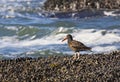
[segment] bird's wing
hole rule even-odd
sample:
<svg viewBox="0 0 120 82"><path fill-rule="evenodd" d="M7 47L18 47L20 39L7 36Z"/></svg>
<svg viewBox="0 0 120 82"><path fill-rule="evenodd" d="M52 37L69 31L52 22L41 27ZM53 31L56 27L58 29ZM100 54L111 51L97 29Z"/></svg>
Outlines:
<svg viewBox="0 0 120 82"><path fill-rule="evenodd" d="M72 42L70 43L72 47L77 48L83 48L83 49L88 47L86 46L82 43L78 41L72 40L74 41L70 41Z"/></svg>

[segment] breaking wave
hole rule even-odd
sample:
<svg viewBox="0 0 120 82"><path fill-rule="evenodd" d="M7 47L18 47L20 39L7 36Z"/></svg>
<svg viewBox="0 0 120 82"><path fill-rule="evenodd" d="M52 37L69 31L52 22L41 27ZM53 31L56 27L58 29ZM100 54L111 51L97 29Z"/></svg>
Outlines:
<svg viewBox="0 0 120 82"><path fill-rule="evenodd" d="M118 10L83 10L80 12L47 12L41 9L45 0L1 0L0 5L0 55L0 59L5 57L6 58L27 57L35 57L53 55L63 55L67 54L72 55L74 52L69 49L67 45L67 42L61 42L62 39L68 34L72 34L75 40L81 41L82 42L86 45L93 48L92 49L93 53L108 52L108 51L119 50L120 48L120 11ZM83 53L89 53L87 52L80 52Z"/></svg>
<svg viewBox="0 0 120 82"><path fill-rule="evenodd" d="M1 36L0 39L0 45L1 43L0 49L0 53L2 54L6 54L8 56L13 57L11 56L15 57L18 56L16 57L28 56L26 55L30 56L34 54L35 54L38 56L46 55L55 54L55 53L59 55L60 54L73 54L73 52L68 48L67 43L68 42L61 42L64 37L68 34L71 33L73 35L74 39L82 42L86 45L90 47L92 47L92 51L95 53L105 52L112 51L120 49L120 31L116 29L112 30L108 30L102 29L103 30L91 29L75 29L74 27L68 28L62 27L60 27L45 35L41 35L41 38L39 34L40 33L40 29L38 28L21 28L21 31L20 28L3 28L10 32L11 31L13 31L11 35ZM36 52L37 53L39 54L37 55ZM16 33L18 34L15 34Z"/></svg>

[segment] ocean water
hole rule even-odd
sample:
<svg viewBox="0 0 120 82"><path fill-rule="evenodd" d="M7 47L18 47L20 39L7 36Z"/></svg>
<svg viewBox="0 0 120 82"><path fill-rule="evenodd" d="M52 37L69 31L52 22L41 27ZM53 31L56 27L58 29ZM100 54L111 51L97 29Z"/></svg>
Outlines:
<svg viewBox="0 0 120 82"><path fill-rule="evenodd" d="M1 0L0 5L0 59L8 58L27 57L36 57L54 55L72 55L75 53L69 49L67 45L67 41L63 42L62 41L63 38L68 34L72 34L74 39L82 42L86 45L90 47L92 47L92 52L80 52L81 54L86 53L90 54L93 53L102 53L111 52L116 50L120 50L120 11L118 10L113 10L109 11L103 10L99 12L95 13L84 12L81 14L72 13L62 14L58 14L51 12L45 12L42 8L43 4L45 0Z"/></svg>

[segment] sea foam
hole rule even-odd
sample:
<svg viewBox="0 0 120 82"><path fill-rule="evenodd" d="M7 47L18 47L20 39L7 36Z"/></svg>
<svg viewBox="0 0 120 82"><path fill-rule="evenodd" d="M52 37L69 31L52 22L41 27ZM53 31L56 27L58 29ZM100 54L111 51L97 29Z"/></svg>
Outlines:
<svg viewBox="0 0 120 82"><path fill-rule="evenodd" d="M115 11L105 11L104 12L103 11L104 15L109 16L120 16L120 11L119 13L115 13L119 10Z"/></svg>
<svg viewBox="0 0 120 82"><path fill-rule="evenodd" d="M13 52L15 48L22 49L22 48L26 50L27 51L32 50L34 48L36 50L50 50L48 49L58 51L62 53L65 53L65 55L68 51L68 53L71 52L71 51L66 44L67 44L67 41L62 42L62 40L68 33L60 33L56 34L52 34L44 36L44 37L31 40L30 39L22 40L19 41L17 38L17 36L11 37L4 37L0 38L0 42L1 44L0 49L13 48ZM98 52L104 52L120 49L120 35L119 35L113 32L117 31L115 30L110 30L108 31L104 30L88 29L80 29L78 30L74 30L72 31L74 32L69 34L72 34L74 39L79 41L83 43L87 46L92 47L92 51L97 53ZM61 29L61 28L60 26L60 29L57 31L60 32L65 28ZM103 36L102 32L104 31L106 32ZM34 37L33 35L32 37ZM19 50L18 51L19 53Z"/></svg>

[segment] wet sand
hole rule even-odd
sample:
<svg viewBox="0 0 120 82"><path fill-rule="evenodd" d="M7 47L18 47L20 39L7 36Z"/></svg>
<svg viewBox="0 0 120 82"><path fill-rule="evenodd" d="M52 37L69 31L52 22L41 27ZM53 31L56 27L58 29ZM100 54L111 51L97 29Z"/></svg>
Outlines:
<svg viewBox="0 0 120 82"><path fill-rule="evenodd" d="M116 51L106 54L95 54L89 55L85 54L80 56L80 58L81 59L73 60L72 56L57 56L41 57L33 59L34 58L21 58L5 60L0 60L0 82L120 82L120 51Z"/></svg>

